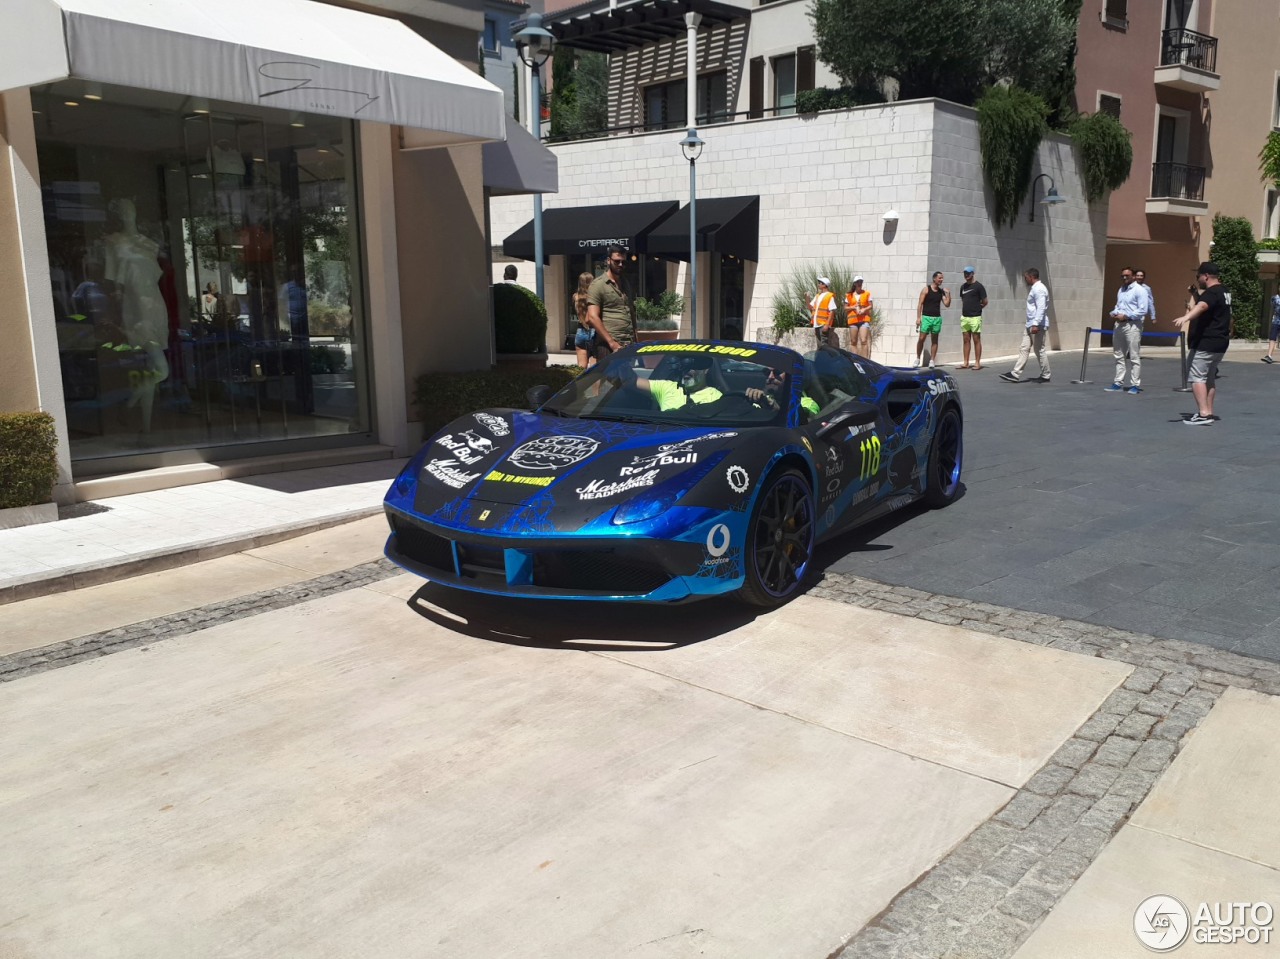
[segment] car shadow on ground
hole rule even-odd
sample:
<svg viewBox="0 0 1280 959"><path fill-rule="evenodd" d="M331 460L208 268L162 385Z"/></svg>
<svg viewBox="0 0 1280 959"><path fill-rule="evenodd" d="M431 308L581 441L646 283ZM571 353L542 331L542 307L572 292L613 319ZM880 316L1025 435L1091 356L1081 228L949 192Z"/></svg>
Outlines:
<svg viewBox="0 0 1280 959"><path fill-rule="evenodd" d="M887 551L895 548L889 543L874 542L887 536L899 527L931 512L933 508L919 501L865 525L857 527L820 544L815 548L808 589L816 584L827 569L851 554ZM968 488L961 481L952 505L964 497Z"/></svg>
<svg viewBox="0 0 1280 959"><path fill-rule="evenodd" d="M412 611L426 620L460 634L490 641L533 648L623 652L660 652L695 644L748 624L766 610L726 597L673 605L614 602L535 600L472 594L427 583L406 603Z"/></svg>

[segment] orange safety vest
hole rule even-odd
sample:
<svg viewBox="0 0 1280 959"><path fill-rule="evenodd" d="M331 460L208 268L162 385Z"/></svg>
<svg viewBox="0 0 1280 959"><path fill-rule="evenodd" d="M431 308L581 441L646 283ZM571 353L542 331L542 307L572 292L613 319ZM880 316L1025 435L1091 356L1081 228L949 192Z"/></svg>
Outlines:
<svg viewBox="0 0 1280 959"><path fill-rule="evenodd" d="M846 302L847 316L849 325L858 325L869 320L870 316L857 316L855 312L856 308L870 306L871 299L869 291L864 289L860 294L851 291L846 294Z"/></svg>
<svg viewBox="0 0 1280 959"><path fill-rule="evenodd" d="M814 327L830 325L835 307L835 297L829 290L819 294L815 299L816 305L813 310L811 321Z"/></svg>

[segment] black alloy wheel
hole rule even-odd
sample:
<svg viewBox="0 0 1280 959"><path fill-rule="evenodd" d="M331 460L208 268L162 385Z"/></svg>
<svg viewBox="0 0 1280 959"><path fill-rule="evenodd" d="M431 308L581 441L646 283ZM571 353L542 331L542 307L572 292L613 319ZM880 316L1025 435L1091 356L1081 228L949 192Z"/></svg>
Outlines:
<svg viewBox="0 0 1280 959"><path fill-rule="evenodd" d="M740 594L745 601L762 606L777 606L799 593L809 571L812 558L815 532L814 498L809 480L797 469L786 469L771 475L754 508L748 528L748 540L746 552L746 580Z"/></svg>
<svg viewBox="0 0 1280 959"><path fill-rule="evenodd" d="M948 505L956 499L959 492L963 458L963 435L961 417L955 408L948 408L943 412L930 448L925 501L930 507L939 508Z"/></svg>

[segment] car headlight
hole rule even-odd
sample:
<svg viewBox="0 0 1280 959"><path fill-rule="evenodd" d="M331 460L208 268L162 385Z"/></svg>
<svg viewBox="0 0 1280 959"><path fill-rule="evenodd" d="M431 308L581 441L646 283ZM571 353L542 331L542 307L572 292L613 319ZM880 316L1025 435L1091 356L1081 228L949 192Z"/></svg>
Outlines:
<svg viewBox="0 0 1280 959"><path fill-rule="evenodd" d="M420 457L413 457L400 472L394 481L392 487L394 495L398 497L406 497L410 495L413 489L417 469L420 463Z"/></svg>
<svg viewBox="0 0 1280 959"><path fill-rule="evenodd" d="M660 515L671 507L684 491L682 491L636 498L620 505L613 516L612 523L616 525L624 525L648 520Z"/></svg>

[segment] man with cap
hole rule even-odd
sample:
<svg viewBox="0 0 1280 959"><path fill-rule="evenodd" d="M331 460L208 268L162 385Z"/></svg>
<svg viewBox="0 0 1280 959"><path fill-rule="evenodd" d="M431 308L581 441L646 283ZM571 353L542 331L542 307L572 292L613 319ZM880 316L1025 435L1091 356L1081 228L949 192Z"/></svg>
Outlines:
<svg viewBox="0 0 1280 959"><path fill-rule="evenodd" d="M846 312L847 322L850 329L850 351L870 359L872 328L871 324L872 310L872 301L870 293L863 288L864 278L858 274L852 281L852 288L846 295Z"/></svg>
<svg viewBox="0 0 1280 959"><path fill-rule="evenodd" d="M811 315L811 323L819 345L838 345L831 342L835 337L834 324L837 313L837 306L834 294L830 290L830 278L825 276L817 277L819 289L808 304Z"/></svg>
<svg viewBox="0 0 1280 959"><path fill-rule="evenodd" d="M1204 261L1197 267L1197 283L1201 290L1198 302L1182 316L1173 321L1175 326L1188 332L1187 341L1189 350L1188 377L1198 410L1183 421L1188 425L1210 425L1218 419L1213 411L1216 394L1216 377L1218 366L1228 347L1233 328L1231 294L1221 285L1219 266L1211 261Z"/></svg>
<svg viewBox="0 0 1280 959"><path fill-rule="evenodd" d="M960 369L970 368L970 357L971 343L974 350L975 360L972 368L976 370L982 369L981 362L982 349L981 344L982 310L988 305L988 296L984 285L975 280L975 270L973 266L966 266L963 271L964 277L960 292L961 304L961 328L963 339L963 362Z"/></svg>

